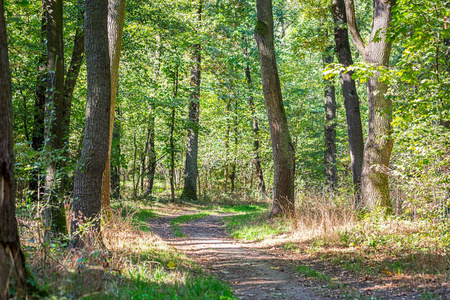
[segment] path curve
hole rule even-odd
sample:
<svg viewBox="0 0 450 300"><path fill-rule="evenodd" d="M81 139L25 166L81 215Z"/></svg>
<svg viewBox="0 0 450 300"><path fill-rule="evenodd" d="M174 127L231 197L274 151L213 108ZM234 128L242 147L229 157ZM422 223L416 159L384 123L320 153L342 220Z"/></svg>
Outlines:
<svg viewBox="0 0 450 300"><path fill-rule="evenodd" d="M179 226L186 237L180 238L175 237L169 221L180 215L172 215L172 216L156 218L150 222L152 230L170 245L205 267L220 278L230 283L238 297L242 299L330 299L316 294L308 288L310 282L297 273L282 260L259 251L249 248L244 244L228 238L221 218L226 215L210 216L188 222Z"/></svg>

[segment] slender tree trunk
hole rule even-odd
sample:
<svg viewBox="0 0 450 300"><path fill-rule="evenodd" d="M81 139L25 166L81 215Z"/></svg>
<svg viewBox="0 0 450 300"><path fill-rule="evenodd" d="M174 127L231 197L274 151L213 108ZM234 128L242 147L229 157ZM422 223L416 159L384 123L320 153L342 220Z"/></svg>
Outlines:
<svg viewBox="0 0 450 300"><path fill-rule="evenodd" d="M171 193L171 201L174 202L175 200L175 185L174 180L175 172L174 168L175 160L174 137L175 117L175 107L172 107L171 112L171 116L170 137L170 142L169 140L170 146L170 167L169 172L170 172L169 176Z"/></svg>
<svg viewBox="0 0 450 300"><path fill-rule="evenodd" d="M114 164L111 164L111 186L112 196L116 199L120 199L120 170L121 162L120 164L121 156L121 113L120 108L116 107L115 123L113 133L113 141L117 141L112 144L116 146L111 149L111 156L115 162Z"/></svg>
<svg viewBox="0 0 450 300"><path fill-rule="evenodd" d="M132 181L133 191L133 198L136 198L137 194L136 174L136 170L137 154L137 147L136 136L136 132L135 130L133 137L134 154L133 165ZM138 181L139 183L139 179L138 177Z"/></svg>
<svg viewBox="0 0 450 300"><path fill-rule="evenodd" d="M84 242L78 230L81 223L87 218L92 220L99 216L101 208L102 186L102 175L105 167L109 144L109 139L111 99L111 87L110 64L108 45L108 30L107 26L108 10L108 2L104 0L86 0L85 7L85 43L87 75L87 97L86 118L83 143L81 155L78 161L78 167L75 174L74 187L73 214L71 226L72 240L71 247L82 247ZM95 221L92 230L99 232L100 228L100 221Z"/></svg>
<svg viewBox="0 0 450 300"><path fill-rule="evenodd" d="M46 44L46 21L43 13L41 24L41 40L40 38L41 53L37 70L34 111L33 117L32 144L33 151L41 151L44 143L44 131L45 109L46 82L47 76L47 52L45 44ZM44 190L40 181L42 169L40 167L36 167L32 172L29 184L29 188L32 192L31 197L34 201L41 201L41 191Z"/></svg>
<svg viewBox="0 0 450 300"><path fill-rule="evenodd" d="M247 65L245 70L248 87L250 94L248 101L250 109L252 116L252 122L254 135L253 148L254 158L253 160L258 181L258 186L259 190L264 197L266 196L265 185L264 177L261 165L259 154L259 146L260 142L259 137L259 127L258 120L255 114L255 106L253 101L253 97L251 93L252 91L252 81L250 69L249 65Z"/></svg>
<svg viewBox="0 0 450 300"><path fill-rule="evenodd" d="M147 176L148 174L147 181L147 195L151 195L153 191L154 180L156 168L156 162L155 139L155 122L154 109L151 109L149 120L148 137L148 171Z"/></svg>
<svg viewBox="0 0 450 300"><path fill-rule="evenodd" d="M377 71L369 79L367 83L367 88L369 108L369 126L368 135L364 150L364 155L362 173L361 190L363 199L365 206L372 208L379 205L388 209L391 207L387 172L389 168L390 157L393 145L393 141L391 137L392 130L391 126L392 118L392 102L390 98L385 96L388 88L386 81L380 80L381 71ZM389 28L392 17L392 6L396 4L396 0L373 0L374 6L372 29L367 46L364 44L357 27L353 0L345 0L347 23L355 45L362 54L365 62L375 67L388 67L391 47L391 42L386 39L385 35L387 28Z"/></svg>
<svg viewBox="0 0 450 300"><path fill-rule="evenodd" d="M83 18L84 12L84 0L79 0L78 7L77 27L73 43L73 50L69 67L64 84L64 100L62 116L63 118L63 144L64 150L63 155L66 159L61 160L61 167L62 169L66 168L66 164L69 155L68 148L70 133L70 123L72 103L73 95L80 71L84 58L84 28L83 30L84 22ZM64 195L68 191L73 191L73 185L67 176L67 172L63 172L61 179L61 194Z"/></svg>
<svg viewBox="0 0 450 300"><path fill-rule="evenodd" d="M47 68L47 87L45 103L45 144L44 144L47 163L45 182L45 197L49 207L44 210L46 226L45 236L47 240L54 234L64 235L67 231L66 220L64 210L64 203L60 201L59 192L57 184L57 174L60 169L60 161L59 157L63 147L63 120L64 98L64 63L63 40L63 6L62 0L44 0L43 5L46 22L47 44L47 55L48 59Z"/></svg>
<svg viewBox="0 0 450 300"><path fill-rule="evenodd" d="M235 184L237 175L236 172L237 157L238 143L238 123L237 119L238 107L237 97L235 100L235 105L233 119L234 140L234 156L230 178L231 182L231 192L233 193L235 190Z"/></svg>
<svg viewBox="0 0 450 300"><path fill-rule="evenodd" d="M152 103L149 108L149 112L148 143L148 156L147 179L147 189L146 193L148 196L153 194L154 179L156 170L156 160L155 137L155 115L156 111L155 110L156 106ZM161 45L160 35L159 34L155 37L158 44L157 49L155 56L156 63L155 68L155 80L158 80L160 69Z"/></svg>
<svg viewBox="0 0 450 300"><path fill-rule="evenodd" d="M187 199L196 200L197 198L197 185L198 163L198 133L200 96L201 74L201 46L199 43L194 46L193 60L195 63L191 70L191 80L190 84L192 89L189 106L189 125L187 139L186 157L185 164L185 174L184 187L182 197ZM199 25L201 23L202 5L202 0L199 0L199 5L197 13Z"/></svg>
<svg viewBox="0 0 450 300"><path fill-rule="evenodd" d="M125 11L125 6L126 0L108 0L108 33L109 49L111 73L111 103L109 137L109 143L106 163L103 175L102 186L102 208L109 209L110 205L111 185L111 167L110 169L112 139L117 92L118 84L119 67L121 52L122 39Z"/></svg>
<svg viewBox="0 0 450 300"><path fill-rule="evenodd" d="M342 91L346 113L348 136L350 151L353 182L357 198L360 198L361 184L361 179L363 159L364 145L362 126L361 120L359 99L357 94L355 81L352 79L353 71L341 72L341 81ZM346 68L353 64L352 56L349 41L347 26L347 20L345 12L345 5L344 0L333 0L332 9L334 24L334 34L337 54L339 63Z"/></svg>
<svg viewBox="0 0 450 300"><path fill-rule="evenodd" d="M169 140L170 148L170 160L169 177L171 193L171 201L174 202L175 200L175 150L174 139L175 121L176 109L174 104L171 109L171 115L170 136ZM178 86L179 72L177 64L174 76L174 80L173 97L176 101L178 94Z"/></svg>
<svg viewBox="0 0 450 300"><path fill-rule="evenodd" d="M325 80L325 88L324 92L325 104L325 150L324 154L325 168L325 174L327 182L332 189L336 189L337 185L337 178L336 155L336 110L335 87L330 80ZM325 66L333 62L333 58L330 53L331 49L327 49L323 55L323 61Z"/></svg>
<svg viewBox="0 0 450 300"><path fill-rule="evenodd" d="M0 299L9 299L9 285L13 285L16 290L16 297L21 298L26 295L28 274L25 265L25 258L21 249L17 223L15 216L15 192L14 169L13 134L13 116L11 86L6 27L4 15L4 5L3 0L0 0L0 142L0 250Z"/></svg>
<svg viewBox="0 0 450 300"><path fill-rule="evenodd" d="M261 68L264 98L267 112L272 143L272 148L274 159L274 183L273 204L271 216L284 215L295 215L295 209L294 200L295 158L294 149L292 144L282 99L280 83L277 68L273 37L273 25L272 0L257 0L257 23L255 29L255 38L258 46Z"/></svg>

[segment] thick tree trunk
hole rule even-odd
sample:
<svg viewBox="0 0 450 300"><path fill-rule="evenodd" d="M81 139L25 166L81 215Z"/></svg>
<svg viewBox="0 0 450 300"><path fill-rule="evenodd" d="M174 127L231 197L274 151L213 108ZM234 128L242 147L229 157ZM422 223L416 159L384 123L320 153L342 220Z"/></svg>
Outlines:
<svg viewBox="0 0 450 300"><path fill-rule="evenodd" d="M264 197L266 196L265 183L259 155L259 143L260 145L259 136L259 127L258 120L255 114L255 106L253 100L253 96L251 95L252 89L252 81L250 68L248 64L245 71L248 87L250 94L248 100L249 105L252 117L252 122L254 135L253 146L254 159L253 160L258 181L258 186L259 190Z"/></svg>
<svg viewBox="0 0 450 300"><path fill-rule="evenodd" d="M362 126L361 120L359 99L357 94L355 81L352 78L353 70L346 72L341 72L341 81L342 91L346 113L348 136L350 150L352 174L356 197L359 199L361 188L361 179L363 159L364 145ZM346 68L353 64L352 56L349 41L347 26L347 20L345 12L345 5L344 0L333 0L332 9L334 24L334 34L338 61Z"/></svg>
<svg viewBox="0 0 450 300"><path fill-rule="evenodd" d="M45 238L48 240L53 234L64 235L67 231L66 221L63 204L59 199L59 188L56 183L57 181L57 174L61 166L59 157L63 147L63 120L64 98L64 63L63 40L63 9L62 0L43 0L44 15L46 20L47 46L47 55L48 59L47 68L47 87L45 103L45 150L47 164L45 182L45 192L44 196L48 206L44 212L46 224Z"/></svg>
<svg viewBox="0 0 450 300"><path fill-rule="evenodd" d="M111 84L107 21L108 13L108 2L104 0L86 0L85 9L85 44L87 75L87 97L86 118L82 150L78 163L78 167L75 174L74 187L73 214L71 226L72 242L71 247L81 247L84 242L78 230L81 223L87 218L92 220L99 216L101 208L102 186L102 175L105 167L109 144L109 139L111 99ZM95 221L92 230L99 231L101 222Z"/></svg>
<svg viewBox="0 0 450 300"><path fill-rule="evenodd" d="M270 132L271 136L274 161L274 183L273 204L271 216L284 215L294 215L295 211L294 190L295 158L294 149L292 144L282 99L281 90L276 61L273 37L273 25L272 0L257 0L257 17L258 19L255 30L255 35L258 47L261 67L263 88L265 102L268 118Z"/></svg>
<svg viewBox="0 0 450 300"><path fill-rule="evenodd" d="M17 223L15 216L15 195L14 172L13 133L12 123L13 117L11 85L6 28L4 16L4 5L3 0L0 0L0 142L0 250L0 299L9 299L9 286L13 285L16 290L16 297L21 298L26 295L28 274L25 265L25 259L21 249Z"/></svg>
<svg viewBox="0 0 450 300"><path fill-rule="evenodd" d="M324 156L325 168L325 172L326 180L329 186L334 190L337 186L337 178L336 155L336 110L335 87L330 80L325 80L325 88L324 92L325 104L325 149ZM330 49L327 49L323 55L323 61L325 66L333 62L333 58L329 52Z"/></svg>
<svg viewBox="0 0 450 300"><path fill-rule="evenodd" d="M126 0L108 0L108 32L109 50L111 73L111 102L109 138L109 143L106 163L103 175L102 186L102 208L109 209L110 204L111 186L111 167L110 169L112 139L117 92L118 82L119 67L121 52L122 39L125 11L125 6Z"/></svg>
<svg viewBox="0 0 450 300"><path fill-rule="evenodd" d="M182 198L193 200L197 200L197 187L198 165L198 133L200 97L201 73L201 45L197 43L194 47L193 60L195 63L191 70L191 79L190 83L192 90L190 98L191 100L189 104L189 117L186 154L185 167L185 174L184 187L182 195ZM199 0L199 5L197 14L199 23L201 22L202 6L202 0Z"/></svg>
<svg viewBox="0 0 450 300"><path fill-rule="evenodd" d="M391 205L389 195L388 174L390 157L393 145L393 141L391 137L392 130L391 126L392 116L392 103L391 99L385 96L388 87L386 81L380 81L380 73L378 70L368 81L367 86L369 109L369 126L368 135L364 150L364 154L361 187L362 197L365 205L370 208L380 205L389 209ZM345 0L348 25L354 42L358 49L363 55L364 61L375 67L388 67L391 47L391 42L386 40L385 33L390 24L392 16L392 6L395 5L395 0L374 0L374 8L372 28L368 44L365 46L357 27L353 0Z"/></svg>

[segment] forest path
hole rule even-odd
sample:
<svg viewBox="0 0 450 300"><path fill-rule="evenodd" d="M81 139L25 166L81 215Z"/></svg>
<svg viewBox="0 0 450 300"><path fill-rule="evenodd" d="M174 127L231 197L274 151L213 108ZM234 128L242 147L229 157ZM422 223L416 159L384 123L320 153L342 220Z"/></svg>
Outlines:
<svg viewBox="0 0 450 300"><path fill-rule="evenodd" d="M176 237L170 223L174 218L193 212L178 212L172 215L160 217L152 220L150 224L152 231L158 235L170 245L198 263L223 280L231 284L237 296L242 299L330 299L313 293L312 288L306 288L312 284L295 271L283 259L252 249L247 245L228 238L221 218L231 214L212 215L178 225L185 237Z"/></svg>

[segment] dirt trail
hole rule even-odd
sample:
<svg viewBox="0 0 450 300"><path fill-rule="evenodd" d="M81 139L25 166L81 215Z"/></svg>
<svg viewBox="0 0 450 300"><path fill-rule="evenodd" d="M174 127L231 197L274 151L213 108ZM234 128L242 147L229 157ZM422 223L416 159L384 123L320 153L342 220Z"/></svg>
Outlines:
<svg viewBox="0 0 450 300"><path fill-rule="evenodd" d="M310 282L298 274L282 260L259 251L251 249L240 243L228 238L223 226L221 219L224 215L218 216L210 216L180 225L180 229L187 236L183 238L176 238L170 225L170 221L179 215L174 215L167 217L161 217L153 220L150 224L152 230L167 242L178 250L205 267L222 279L229 282L233 287L238 297L242 299L331 299L315 294L311 286Z"/></svg>

